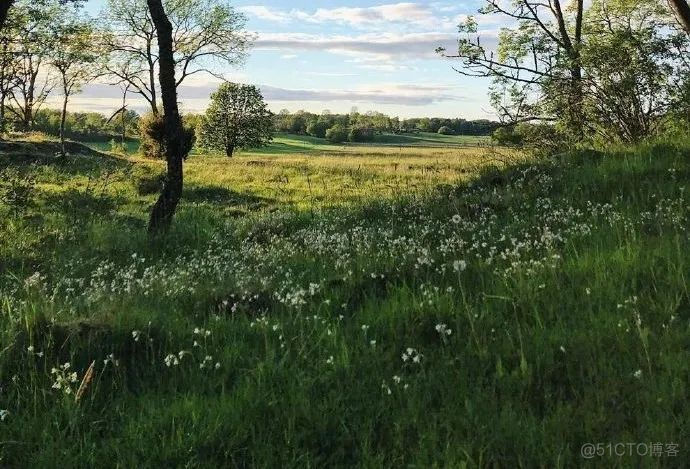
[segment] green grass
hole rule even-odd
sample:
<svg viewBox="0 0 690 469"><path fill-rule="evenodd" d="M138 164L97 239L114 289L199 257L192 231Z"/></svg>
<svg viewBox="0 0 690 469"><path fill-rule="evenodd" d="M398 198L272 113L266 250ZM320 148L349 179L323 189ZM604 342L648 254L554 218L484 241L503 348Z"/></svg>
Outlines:
<svg viewBox="0 0 690 469"><path fill-rule="evenodd" d="M357 147L360 152L362 147L370 147L374 148L388 145L412 147L474 147L487 145L490 141L490 137L462 136L451 136L420 132L413 134L384 134L376 135L375 141L371 143L355 144L346 143L340 144L332 144L326 140L304 135L278 133L271 143L265 147L238 152L241 154L260 155L286 155L320 153L335 153L340 152L349 147ZM87 142L88 146L98 151L107 152L111 150L111 142L107 141ZM127 141L127 153L132 155L138 152L140 143L135 139ZM192 155L199 155L203 153L199 149L195 149Z"/></svg>
<svg viewBox="0 0 690 469"><path fill-rule="evenodd" d="M488 150L360 148L318 149L304 153L246 153L237 158L191 157L187 164L187 193L168 238L153 242L144 233L146 213L154 195L139 195L131 182L149 178L160 165L136 158L72 157L65 162L0 155L0 166L34 174L38 183L33 204L20 213L5 205L0 220L0 408L10 411L0 424L0 462L7 467L376 467L579 467L588 464L579 454L583 443L655 442L679 444L677 457L595 457L596 467L683 467L688 458L689 425L690 329L688 195L690 143L676 143L570 154L546 161L492 165L497 155ZM68 361L77 379L55 390L59 367ZM73 394L92 361L95 374L79 403ZM407 177L411 184L387 187Z"/></svg>

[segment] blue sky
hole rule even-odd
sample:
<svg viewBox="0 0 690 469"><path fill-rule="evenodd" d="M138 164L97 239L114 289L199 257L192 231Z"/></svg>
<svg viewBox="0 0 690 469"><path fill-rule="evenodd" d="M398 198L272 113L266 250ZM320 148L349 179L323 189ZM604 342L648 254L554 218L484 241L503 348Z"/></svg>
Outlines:
<svg viewBox="0 0 690 469"><path fill-rule="evenodd" d="M493 117L493 112L487 102L487 80L467 78L455 72L452 63L437 56L433 51L438 45L453 48L458 24L467 14L474 14L482 4L481 0L440 1L322 0L318 1L236 0L230 3L248 16L248 30L258 33L247 62L242 67L222 69L225 79L260 85L270 107L274 112L284 108L294 111L301 109L316 112L328 109L334 112L348 112L354 105L361 111L375 110L402 117L431 116L475 118ZM197 111L205 109L208 94L217 84L212 77L197 77L181 89L181 103L186 110ZM103 85L85 89L83 95L74 99L74 107L97 109L107 112L108 108L116 108L116 89L105 93ZM494 37L499 26L489 20L481 25L486 37ZM104 6L104 0L89 0L87 10L94 15Z"/></svg>

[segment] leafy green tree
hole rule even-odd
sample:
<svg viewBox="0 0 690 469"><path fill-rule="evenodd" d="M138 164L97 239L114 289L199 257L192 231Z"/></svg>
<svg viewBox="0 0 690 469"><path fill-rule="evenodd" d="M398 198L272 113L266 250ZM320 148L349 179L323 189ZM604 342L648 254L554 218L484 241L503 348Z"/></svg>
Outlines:
<svg viewBox="0 0 690 469"><path fill-rule="evenodd" d="M443 126L438 129L437 133L443 135L454 135L455 133L455 131L451 128L448 126Z"/></svg>
<svg viewBox="0 0 690 469"><path fill-rule="evenodd" d="M325 138L327 130L328 130L329 126L328 122L319 120L310 122L306 129L307 134L314 137L321 138Z"/></svg>
<svg viewBox="0 0 690 469"><path fill-rule="evenodd" d="M273 115L268 109L259 89L252 85L244 85L232 83L223 83L211 96L211 102L200 125L200 146L210 150L223 151L228 157L232 157L236 149L257 147L265 145L271 142L273 135Z"/></svg>
<svg viewBox="0 0 690 469"><path fill-rule="evenodd" d="M584 110L590 130L597 136L608 141L612 139L635 142L655 133L664 116L676 105L674 94L677 84L685 74L676 52L677 48L687 48L688 37L684 34L675 34L665 27L668 22L665 9L658 3L636 0L594 0L586 12L585 23L586 42L580 54L584 72Z"/></svg>
<svg viewBox="0 0 690 469"><path fill-rule="evenodd" d="M372 128L359 126L354 126L349 130L348 137L349 142L370 142L374 140L374 131Z"/></svg>
<svg viewBox="0 0 690 469"><path fill-rule="evenodd" d="M344 142L348 140L349 133L348 128L341 124L335 124L334 126L327 130L326 135L326 139L333 143L340 143Z"/></svg>
<svg viewBox="0 0 690 469"><path fill-rule="evenodd" d="M446 56L461 59L463 66L458 72L468 76L487 77L493 80L491 100L504 122L514 123L538 119L549 120L558 115L570 131L576 135L581 133L583 120L582 105L582 70L580 53L583 41L584 0L574 0L566 9L561 0L516 0L509 3L498 0L485 0L485 7L480 10L481 15L495 15L516 22L516 26L502 29L499 35L499 44L495 53L479 38L477 20L471 16L460 27L461 35L457 53L446 54L446 50L440 47L438 51Z"/></svg>

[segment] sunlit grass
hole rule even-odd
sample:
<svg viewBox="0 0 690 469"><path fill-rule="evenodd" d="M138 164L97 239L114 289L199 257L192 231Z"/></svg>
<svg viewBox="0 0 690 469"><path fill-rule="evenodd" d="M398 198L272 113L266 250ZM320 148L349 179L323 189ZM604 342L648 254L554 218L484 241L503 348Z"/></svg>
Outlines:
<svg viewBox="0 0 690 469"><path fill-rule="evenodd" d="M640 462L644 467L682 467L687 454L690 299L689 217L690 145L682 142L562 155L546 161L525 161L502 150L449 148L340 147L288 154L245 153L235 158L193 155L186 163L186 191L171 233L163 240L151 240L145 233L146 216L155 196L155 175L163 164L136 157L72 157L62 161L1 155L0 166L36 175L35 200L20 212L0 203L0 465L12 467L136 467L579 467L583 443L660 442L665 454ZM638 467L638 458L597 458L604 467ZM74 396L93 362L94 375L78 400ZM666 453L675 443L678 455Z"/></svg>

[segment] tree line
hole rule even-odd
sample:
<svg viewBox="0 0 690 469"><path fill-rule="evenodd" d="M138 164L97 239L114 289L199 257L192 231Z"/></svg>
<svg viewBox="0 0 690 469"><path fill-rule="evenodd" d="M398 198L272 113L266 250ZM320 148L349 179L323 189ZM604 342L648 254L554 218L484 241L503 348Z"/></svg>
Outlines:
<svg viewBox="0 0 690 469"><path fill-rule="evenodd" d="M450 135L471 135L482 136L491 135L501 124L488 120L467 120L459 118L452 119L446 118L416 118L402 119L374 111L361 113L354 109L349 114L334 114L327 110L319 114L302 111L291 113L285 109L279 112L274 118L276 131L328 139L334 142L353 141L372 141L375 133L406 133L423 132L440 133Z"/></svg>

